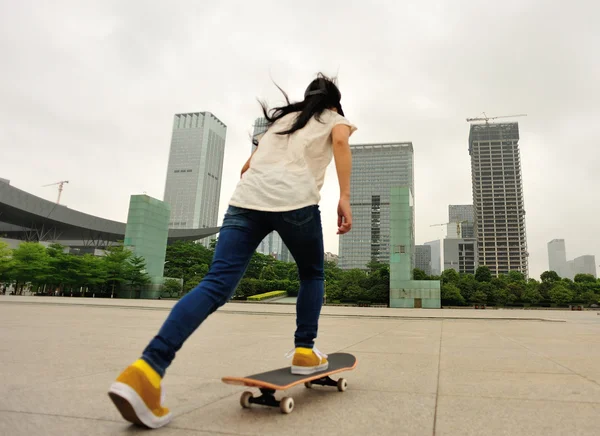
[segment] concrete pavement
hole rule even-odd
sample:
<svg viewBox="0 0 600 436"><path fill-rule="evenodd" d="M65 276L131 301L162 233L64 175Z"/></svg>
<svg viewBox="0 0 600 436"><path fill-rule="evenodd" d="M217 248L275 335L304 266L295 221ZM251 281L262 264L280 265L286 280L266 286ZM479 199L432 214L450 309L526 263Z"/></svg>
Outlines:
<svg viewBox="0 0 600 436"><path fill-rule="evenodd" d="M332 389L295 387L284 394L295 397L295 411L283 416L278 410L256 406L246 411L239 406L239 394L246 389L219 382L223 375L245 375L290 364L282 355L293 347L292 336L295 325L292 305L230 303L210 318L187 342L165 378L168 405L176 416L168 427L151 433L159 435L270 435L326 434L455 435L600 435L600 316L595 312L488 310L414 310L324 307L317 346L325 352L344 351L357 355L358 369L344 374L350 385L344 394ZM0 296L0 435L111 435L142 433L123 421L106 396L107 387L123 368L136 358L163 321L174 302Z"/></svg>

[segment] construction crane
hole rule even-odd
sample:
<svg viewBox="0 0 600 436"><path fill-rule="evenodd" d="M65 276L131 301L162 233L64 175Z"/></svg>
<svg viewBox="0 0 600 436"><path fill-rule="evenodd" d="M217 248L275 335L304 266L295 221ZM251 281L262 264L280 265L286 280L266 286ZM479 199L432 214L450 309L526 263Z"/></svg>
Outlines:
<svg viewBox="0 0 600 436"><path fill-rule="evenodd" d="M57 204L60 204L61 195L63 190L63 186L65 183L69 183L69 181L62 181L54 183L46 185L42 186L45 187L46 187L58 185L58 193Z"/></svg>
<svg viewBox="0 0 600 436"><path fill-rule="evenodd" d="M485 121L486 124L489 124L489 120L504 118L520 117L527 116L527 114L521 114L505 116L488 117L484 111L483 113L483 117L471 118L467 118L466 121L469 122L481 121Z"/></svg>
<svg viewBox="0 0 600 436"><path fill-rule="evenodd" d="M455 223L457 226L457 234L458 238L461 238L462 236L462 224L468 222L467 220L462 220L464 221L454 222L450 222L438 224L431 225L430 227L439 226L444 226L448 225L453 224Z"/></svg>

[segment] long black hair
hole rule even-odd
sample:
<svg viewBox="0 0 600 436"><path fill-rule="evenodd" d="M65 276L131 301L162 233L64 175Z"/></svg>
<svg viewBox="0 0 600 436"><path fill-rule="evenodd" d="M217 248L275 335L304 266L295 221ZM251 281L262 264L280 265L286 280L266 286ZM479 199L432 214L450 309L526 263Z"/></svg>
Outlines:
<svg viewBox="0 0 600 436"><path fill-rule="evenodd" d="M291 113L298 112L299 113L290 129L276 133L280 135L289 135L305 127L311 118L314 117L320 122L320 115L327 109L335 108L340 115L344 116L341 104L341 94L334 80L321 73L319 73L316 78L307 87L304 94L304 100L300 102L291 103L287 94L282 88L275 84L282 93L288 105L268 109L267 104L263 101L259 101L265 118L267 121L267 128L283 117ZM254 144L258 146L258 141L254 139Z"/></svg>

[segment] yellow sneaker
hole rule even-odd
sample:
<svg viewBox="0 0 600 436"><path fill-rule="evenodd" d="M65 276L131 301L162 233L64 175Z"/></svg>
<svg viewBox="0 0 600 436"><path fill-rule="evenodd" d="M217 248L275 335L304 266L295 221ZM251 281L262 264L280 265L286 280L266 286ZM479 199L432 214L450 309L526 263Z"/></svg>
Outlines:
<svg viewBox="0 0 600 436"><path fill-rule="evenodd" d="M150 428L158 428L170 423L172 416L169 410L161 405L163 399L160 375L143 360L138 360L127 368L123 372L111 386L108 393L109 396L125 420L138 425Z"/></svg>
<svg viewBox="0 0 600 436"><path fill-rule="evenodd" d="M297 347L294 351L291 369L291 374L308 375L321 371L326 370L328 367L327 355L321 352L315 348L314 349Z"/></svg>

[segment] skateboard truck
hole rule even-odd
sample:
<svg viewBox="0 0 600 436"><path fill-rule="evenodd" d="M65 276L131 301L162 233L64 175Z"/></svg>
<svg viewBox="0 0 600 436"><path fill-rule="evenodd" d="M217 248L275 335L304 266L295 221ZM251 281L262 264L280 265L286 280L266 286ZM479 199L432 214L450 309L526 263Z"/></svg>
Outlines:
<svg viewBox="0 0 600 436"><path fill-rule="evenodd" d="M258 397L254 397L252 392L248 391L244 392L240 398L240 403L243 408L249 408L251 404L256 404L271 407L279 407L282 413L289 414L293 410L294 404L293 398L289 397L285 397L278 401L274 395L276 391L272 389L260 388L261 395Z"/></svg>
<svg viewBox="0 0 600 436"><path fill-rule="evenodd" d="M348 384L346 379L342 378L338 379L337 381L328 376L326 376L319 379L314 380L305 382L305 387L310 389L313 385L326 386L333 386L337 387L340 392L346 391Z"/></svg>

